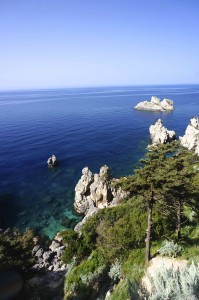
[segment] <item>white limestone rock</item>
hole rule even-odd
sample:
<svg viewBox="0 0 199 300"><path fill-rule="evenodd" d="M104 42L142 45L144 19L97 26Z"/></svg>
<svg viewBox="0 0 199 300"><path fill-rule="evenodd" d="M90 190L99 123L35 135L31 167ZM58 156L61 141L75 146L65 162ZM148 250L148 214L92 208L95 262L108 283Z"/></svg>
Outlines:
<svg viewBox="0 0 199 300"><path fill-rule="evenodd" d="M134 109L139 110L156 111L170 111L174 110L174 103L173 101L168 99L164 99L163 101L160 101L160 99L154 96L152 96L151 99L151 101L144 101L137 104L134 108Z"/></svg>
<svg viewBox="0 0 199 300"><path fill-rule="evenodd" d="M161 119L158 119L155 125L151 125L149 129L151 139L152 143L152 145L163 144L169 143L170 142L176 139L176 136L175 131L172 130L170 131L166 128L163 126L163 123Z"/></svg>
<svg viewBox="0 0 199 300"><path fill-rule="evenodd" d="M108 206L108 204L112 199L112 195L110 185L109 183L110 179L110 169L106 165L102 167L101 166L99 174L94 174L94 180L90 187L90 195L91 199L93 202L95 207L102 208L104 208Z"/></svg>
<svg viewBox="0 0 199 300"><path fill-rule="evenodd" d="M78 183L75 188L75 201L74 206L77 212L86 214L90 208L94 207L101 208L107 207L108 203L108 202L112 200L111 190L109 184L110 174L110 170L106 165L102 167L101 168L99 174L95 174L93 175L91 171L86 166L82 171L82 175Z"/></svg>
<svg viewBox="0 0 199 300"><path fill-rule="evenodd" d="M86 222L87 218L96 213L100 209L116 205L120 202L120 200L128 197L129 192L122 191L120 187L116 187L111 184L117 180L112 178L111 179L110 170L108 166L105 165L100 168L99 174L93 174L87 167L82 170L82 175L78 183L75 188L75 199L74 206L77 212L85 214L84 218L81 222L76 225L75 230L79 231L82 225Z"/></svg>
<svg viewBox="0 0 199 300"><path fill-rule="evenodd" d="M75 188L75 199L74 206L75 210L79 213L85 213L89 208L89 202L90 186L93 182L94 181L94 177L92 173L88 168L89 167L85 167L82 171L82 175Z"/></svg>
<svg viewBox="0 0 199 300"><path fill-rule="evenodd" d="M179 137L179 138L181 145L189 150L194 150L197 155L199 155L199 121L198 117L195 117L190 120L190 124L188 125L186 129L185 134L183 137Z"/></svg>
<svg viewBox="0 0 199 300"><path fill-rule="evenodd" d="M171 111L174 110L174 102L172 100L168 99L163 99L161 103L162 110L165 111L163 110L167 111Z"/></svg>

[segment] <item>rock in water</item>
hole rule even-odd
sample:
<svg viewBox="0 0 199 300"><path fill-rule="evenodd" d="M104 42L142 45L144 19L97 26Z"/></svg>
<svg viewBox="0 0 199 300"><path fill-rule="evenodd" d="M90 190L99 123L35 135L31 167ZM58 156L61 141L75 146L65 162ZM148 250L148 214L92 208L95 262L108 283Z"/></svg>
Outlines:
<svg viewBox="0 0 199 300"><path fill-rule="evenodd" d="M190 150L194 150L197 155L199 155L199 121L198 117L195 117L190 120L190 124L188 125L186 129L185 134L183 137L179 137L180 142L182 146Z"/></svg>
<svg viewBox="0 0 199 300"><path fill-rule="evenodd" d="M79 231L81 226L85 223L86 219L98 211L98 209L105 208L109 206L113 206L118 204L121 200L128 197L129 193L125 191L121 190L121 188L113 185L117 180L111 177L110 170L108 166L105 165L100 168L99 174L93 174L86 166L82 171L82 175L80 179L75 188L75 200L74 204L75 210L79 213L85 214L85 218L74 228Z"/></svg>
<svg viewBox="0 0 199 300"><path fill-rule="evenodd" d="M170 142L176 139L176 136L175 131L171 130L173 131L166 130L168 129L163 126L163 123L161 119L158 119L155 125L151 125L149 129L150 135L152 141L152 145L163 144L169 143Z"/></svg>
<svg viewBox="0 0 199 300"><path fill-rule="evenodd" d="M52 156L48 158L47 163L50 168L52 168L56 166L57 166L58 162L56 157L57 156L53 155Z"/></svg>
<svg viewBox="0 0 199 300"><path fill-rule="evenodd" d="M164 99L163 101L160 101L160 99L154 96L152 96L151 99L151 101L144 101L137 104L134 108L134 109L139 110L156 111L170 111L174 110L174 103L173 101L168 99Z"/></svg>

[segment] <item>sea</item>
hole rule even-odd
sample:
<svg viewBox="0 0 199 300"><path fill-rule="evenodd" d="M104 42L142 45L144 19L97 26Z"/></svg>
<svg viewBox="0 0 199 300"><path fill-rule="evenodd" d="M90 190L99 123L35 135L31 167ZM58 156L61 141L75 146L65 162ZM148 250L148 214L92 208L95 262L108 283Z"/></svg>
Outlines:
<svg viewBox="0 0 199 300"><path fill-rule="evenodd" d="M178 136L183 136L191 117L199 115L199 85L165 85L163 86L142 86L79 88L6 91L0 92L0 228L16 227L20 230L27 228L33 228L37 234L41 234L51 239L57 232L66 228L73 228L82 217L75 212L73 208L75 186L80 178L83 167L88 166L93 173L99 172L100 167L106 164L110 167L113 177L131 175L139 160L145 155L147 146L150 142L149 126L155 123L160 117L169 130L175 130ZM163 100L164 98L173 100L175 104L175 110L171 112L150 112L134 110L134 106L141 101L150 100L151 96L156 96ZM48 169L47 160L53 153L59 160L58 168Z"/></svg>

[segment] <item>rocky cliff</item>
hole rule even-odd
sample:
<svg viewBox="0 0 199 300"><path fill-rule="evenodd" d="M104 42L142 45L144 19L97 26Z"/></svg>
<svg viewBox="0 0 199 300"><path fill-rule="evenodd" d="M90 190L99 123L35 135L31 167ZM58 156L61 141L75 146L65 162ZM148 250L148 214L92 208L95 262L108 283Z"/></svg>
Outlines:
<svg viewBox="0 0 199 300"><path fill-rule="evenodd" d="M134 108L134 109L139 110L156 111L170 111L174 110L174 103L173 101L168 99L164 99L163 101L160 101L160 99L154 96L152 96L151 99L151 101L144 101L137 104Z"/></svg>
<svg viewBox="0 0 199 300"><path fill-rule="evenodd" d="M161 119L158 119L155 125L151 125L149 129L151 139L152 143L152 145L163 144L169 143L170 142L176 139L176 136L175 131L171 130L171 131L164 127L163 123Z"/></svg>
<svg viewBox="0 0 199 300"><path fill-rule="evenodd" d="M197 155L199 155L199 121L198 117L195 117L190 120L190 124L188 125L186 129L185 134L183 137L179 137L180 142L182 146L190 150L194 150Z"/></svg>
<svg viewBox="0 0 199 300"><path fill-rule="evenodd" d="M67 245L64 244L63 241L62 237L58 233L54 238L51 243L48 249L44 249L38 244L36 244L32 251L32 253L36 258L36 263L33 267L33 269L39 270L40 269L45 269L51 271L65 271L66 269L66 265L62 264L61 257L63 253L63 252Z"/></svg>
<svg viewBox="0 0 199 300"><path fill-rule="evenodd" d="M85 222L87 218L93 214L99 210L97 209L105 208L109 206L113 206L118 204L121 200L128 197L130 193L123 191L120 187L116 187L114 183L118 180L111 177L110 170L108 166L104 165L100 170L99 174L93 174L86 166L82 171L82 175L80 179L75 188L75 200L74 204L75 210L79 213L85 214L85 218L81 222L76 225L75 230L78 231Z"/></svg>

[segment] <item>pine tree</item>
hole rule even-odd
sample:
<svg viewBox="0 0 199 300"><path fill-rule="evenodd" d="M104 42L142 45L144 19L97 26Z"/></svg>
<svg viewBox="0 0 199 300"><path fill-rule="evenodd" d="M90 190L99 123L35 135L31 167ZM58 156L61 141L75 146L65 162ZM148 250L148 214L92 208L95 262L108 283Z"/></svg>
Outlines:
<svg viewBox="0 0 199 300"><path fill-rule="evenodd" d="M163 205L168 208L170 212L174 212L175 219L178 239L182 238L181 237L181 232L183 213L185 205L191 206L195 204L195 202L198 197L198 192L195 188L192 181L197 171L194 166L198 163L198 156L191 152L186 149L181 148L178 153L173 156L168 158L165 166L165 170L167 175L165 184L163 186L164 200Z"/></svg>
<svg viewBox="0 0 199 300"><path fill-rule="evenodd" d="M178 237L180 237L181 227L181 221L184 205L190 202L193 198L193 192L191 189L191 178L195 175L195 170L193 167L194 163L199 159L190 152L186 150L180 151L178 143L174 142L166 145L159 145L151 149L140 162L145 165L135 170L135 174L121 180L120 183L123 189L130 191L136 195L140 196L146 204L148 215L148 223L146 233L146 262L148 263L151 257L150 248L151 250L151 242L152 220L154 203L157 201L176 213L177 219L177 225Z"/></svg>

